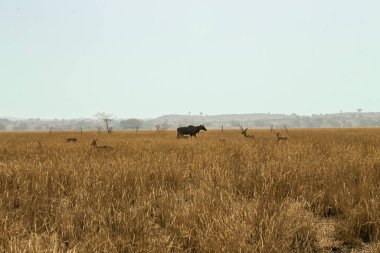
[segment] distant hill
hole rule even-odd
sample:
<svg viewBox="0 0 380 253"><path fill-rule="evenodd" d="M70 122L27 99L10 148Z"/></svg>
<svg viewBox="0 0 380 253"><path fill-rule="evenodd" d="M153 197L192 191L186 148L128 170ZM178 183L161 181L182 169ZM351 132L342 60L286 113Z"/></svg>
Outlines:
<svg viewBox="0 0 380 253"><path fill-rule="evenodd" d="M171 127L174 128L180 125L197 124L204 124L211 128L220 128L222 125L226 128L235 128L241 126L259 128L270 128L272 124L275 127L286 125L286 126L296 128L307 128L354 127L380 127L380 112L370 112L366 113L362 112L346 112L348 113L324 114L314 114L310 116L301 116L294 114L287 115L283 114L258 113L246 114L234 114L212 115L165 115L152 120L154 122L168 122Z"/></svg>
<svg viewBox="0 0 380 253"><path fill-rule="evenodd" d="M348 113L324 114L315 114L308 116L302 116L294 114L277 114L263 113L241 114L203 115L183 115L173 114L165 115L152 119L115 119L110 123L114 130L129 129L135 129L138 125L140 129L155 129L160 126L163 129L174 129L181 126L205 124L208 129L219 128L238 128L241 126L253 128L270 128L272 124L275 127L281 127L285 124L288 128L328 128L373 127L380 127L380 112L346 112ZM21 119L9 117L0 118L0 131L49 130L52 126L54 130L95 130L99 127L104 127L102 122L93 118L67 119ZM133 122L137 122L135 127Z"/></svg>

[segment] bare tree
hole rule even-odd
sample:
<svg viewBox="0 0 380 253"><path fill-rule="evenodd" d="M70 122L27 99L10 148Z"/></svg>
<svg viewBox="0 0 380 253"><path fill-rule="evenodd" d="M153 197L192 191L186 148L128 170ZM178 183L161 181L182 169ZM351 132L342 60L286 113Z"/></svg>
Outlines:
<svg viewBox="0 0 380 253"><path fill-rule="evenodd" d="M170 126L169 125L167 121L165 121L165 122L161 124L161 130L165 130L169 129Z"/></svg>
<svg viewBox="0 0 380 253"><path fill-rule="evenodd" d="M104 112L100 112L96 114L93 116L104 122L106 127L106 129L108 133L112 133L112 126L111 128L110 123L112 120L112 114L109 114Z"/></svg>
<svg viewBox="0 0 380 253"><path fill-rule="evenodd" d="M160 131L169 129L170 127L167 121L164 122L159 124L156 124L154 125L157 131Z"/></svg>

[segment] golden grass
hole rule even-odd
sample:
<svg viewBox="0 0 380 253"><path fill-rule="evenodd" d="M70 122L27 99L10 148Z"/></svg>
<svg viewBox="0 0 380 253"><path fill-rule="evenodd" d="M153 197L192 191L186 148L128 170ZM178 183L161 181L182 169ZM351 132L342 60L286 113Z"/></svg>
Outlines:
<svg viewBox="0 0 380 253"><path fill-rule="evenodd" d="M57 132L0 133L0 251L9 252L190 252L328 252L321 242L320 220L334 219L335 235L329 235L349 250L362 247L364 243L377 245L380 234L380 129L323 130L301 130L291 130L288 141L276 144L276 136L268 130L255 130L256 140L242 137L239 130L202 132L197 139L177 139L174 131L159 132L153 131L103 133L99 136L94 132L77 133ZM90 146L91 138L98 138L98 144L114 146L114 150L99 150ZM78 143L66 143L65 138L78 137Z"/></svg>

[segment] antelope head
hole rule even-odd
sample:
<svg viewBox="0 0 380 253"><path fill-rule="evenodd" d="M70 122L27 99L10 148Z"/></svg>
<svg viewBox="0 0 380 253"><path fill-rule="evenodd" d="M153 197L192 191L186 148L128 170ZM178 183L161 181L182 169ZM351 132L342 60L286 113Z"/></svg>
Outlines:
<svg viewBox="0 0 380 253"><path fill-rule="evenodd" d="M247 131L248 129L247 127L244 131L242 126L241 125L241 135L242 133L245 137L247 135Z"/></svg>

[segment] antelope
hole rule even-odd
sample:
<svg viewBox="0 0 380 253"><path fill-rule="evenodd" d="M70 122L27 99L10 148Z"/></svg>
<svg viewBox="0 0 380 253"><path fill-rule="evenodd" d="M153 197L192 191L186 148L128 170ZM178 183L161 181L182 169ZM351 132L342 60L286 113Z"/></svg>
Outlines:
<svg viewBox="0 0 380 253"><path fill-rule="evenodd" d="M111 150L115 148L113 146L109 146L105 145L99 146L97 144L97 139L93 139L91 143L92 146L95 146L93 147L99 150Z"/></svg>
<svg viewBox="0 0 380 253"><path fill-rule="evenodd" d="M287 140L287 137L283 135L282 136L280 132L278 132L276 133L277 137L276 143L277 141L277 143L282 140L285 141Z"/></svg>
<svg viewBox="0 0 380 253"><path fill-rule="evenodd" d="M281 135L281 132L276 132L277 139L276 141L277 143L282 140L285 141L288 139L287 136L283 135ZM290 133L289 132L285 124L284 123L284 127L286 131L286 133ZM273 129L273 124L271 127L271 132L275 131Z"/></svg>
<svg viewBox="0 0 380 253"><path fill-rule="evenodd" d="M247 134L248 129L247 127L244 131L241 125L241 134L242 134L245 136L243 137L250 138L254 139L255 138L254 135Z"/></svg>
<svg viewBox="0 0 380 253"><path fill-rule="evenodd" d="M76 142L79 141L75 138L68 138L67 137L66 142Z"/></svg>

